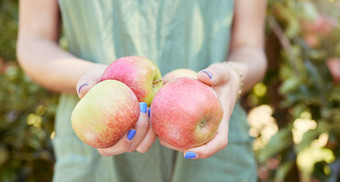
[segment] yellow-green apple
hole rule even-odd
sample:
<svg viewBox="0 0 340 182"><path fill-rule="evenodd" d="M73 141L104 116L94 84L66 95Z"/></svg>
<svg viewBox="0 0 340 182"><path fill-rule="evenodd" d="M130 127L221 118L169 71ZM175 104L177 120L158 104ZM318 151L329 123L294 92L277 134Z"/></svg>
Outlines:
<svg viewBox="0 0 340 182"><path fill-rule="evenodd" d="M167 84L166 83L177 78L183 77L187 77L197 79L197 72L194 71L190 69L180 68L182 69L176 69L168 73L164 76L162 80L163 80L163 84Z"/></svg>
<svg viewBox="0 0 340 182"><path fill-rule="evenodd" d="M214 137L221 121L223 116L222 106L216 94L212 88L196 79L188 78L178 78L167 83L157 93L151 105L151 125L156 134L167 143L178 148L189 148L201 145L206 143Z"/></svg>
<svg viewBox="0 0 340 182"><path fill-rule="evenodd" d="M92 87L78 103L74 109L71 118L72 126L76 134L82 141L91 146L97 148L107 148L112 146L120 140L136 123L139 117L140 112L139 109L139 103L136 96L128 86L116 80L107 80L99 83Z"/></svg>
<svg viewBox="0 0 340 182"><path fill-rule="evenodd" d="M146 102L149 106L153 98L156 93L162 85L161 74L158 67L150 60L146 58L137 56L129 56L127 57L123 57L118 59L110 64L104 72L102 76L101 80L109 80L107 79L117 80L127 85L135 94L140 102Z"/></svg>

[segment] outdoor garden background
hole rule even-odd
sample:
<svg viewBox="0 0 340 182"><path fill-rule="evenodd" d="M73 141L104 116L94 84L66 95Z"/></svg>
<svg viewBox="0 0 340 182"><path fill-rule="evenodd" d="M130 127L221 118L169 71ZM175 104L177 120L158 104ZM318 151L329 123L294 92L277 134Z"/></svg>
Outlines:
<svg viewBox="0 0 340 182"><path fill-rule="evenodd" d="M340 69L339 63L340 57L340 2L336 0L268 0L266 36L266 50L269 66L267 74L262 83L257 84L254 89L242 98L243 107L249 112L250 134L254 139L254 149L258 164L258 174L260 182L279 181L287 181L291 182L300 181L339 181L340 163L340 79L336 76ZM15 53L18 24L18 0L0 0L0 181L8 182L15 181L51 181L55 159L51 142L53 136L54 116L58 100L56 94L45 90L33 83L22 71L18 66ZM60 43L65 46L65 40L61 37Z"/></svg>

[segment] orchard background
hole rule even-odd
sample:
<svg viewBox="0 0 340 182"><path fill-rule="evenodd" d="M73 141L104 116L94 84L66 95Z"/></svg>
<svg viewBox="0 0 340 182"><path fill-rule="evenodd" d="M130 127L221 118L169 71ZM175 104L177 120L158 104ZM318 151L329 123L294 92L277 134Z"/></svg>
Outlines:
<svg viewBox="0 0 340 182"><path fill-rule="evenodd" d="M267 74L262 83L257 84L252 91L242 97L243 106L249 113L248 121L252 127L249 133L254 139L254 149L258 164L258 174L260 182L279 181L287 181L291 182L304 181L340 181L340 50L340 2L336 0L268 0L266 36L266 50L269 66ZM18 23L18 0L0 0L0 181L8 182L13 181L51 181L55 159L51 142L53 136L54 116L58 100L56 94L45 90L33 83L22 71L17 64L15 51ZM60 43L66 45L62 37Z"/></svg>

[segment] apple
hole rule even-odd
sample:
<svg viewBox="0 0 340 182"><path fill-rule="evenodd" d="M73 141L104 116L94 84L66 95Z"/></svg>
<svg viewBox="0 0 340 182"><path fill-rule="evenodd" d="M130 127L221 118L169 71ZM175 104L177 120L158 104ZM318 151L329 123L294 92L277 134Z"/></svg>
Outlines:
<svg viewBox="0 0 340 182"><path fill-rule="evenodd" d="M335 27L336 23L335 21L323 15L319 14L314 20L310 21L302 21L302 27L304 31L308 34L313 34L323 36L328 36Z"/></svg>
<svg viewBox="0 0 340 182"><path fill-rule="evenodd" d="M162 80L163 80L163 84L167 83L168 82L177 78L186 77L197 79L197 72L190 69L186 69L182 68L180 69L176 69L168 73L164 76Z"/></svg>
<svg viewBox="0 0 340 182"><path fill-rule="evenodd" d="M129 56L127 57L123 57L118 59L110 64L104 72L102 76L101 80L117 80L127 85L135 94L140 102L146 102L149 106L154 96L162 85L161 74L158 67L153 62L146 58L137 56Z"/></svg>
<svg viewBox="0 0 340 182"><path fill-rule="evenodd" d="M327 60L327 66L330 72L335 83L340 83L340 58L338 58L334 57L336 58L331 58Z"/></svg>
<svg viewBox="0 0 340 182"><path fill-rule="evenodd" d="M166 142L173 146L180 148L192 148L206 143L214 137L216 133L223 116L222 106L216 94L212 88L205 84L193 78L186 78L178 78L165 84L157 93L151 105L151 126L157 135Z"/></svg>
<svg viewBox="0 0 340 182"><path fill-rule="evenodd" d="M307 34L303 36L304 41L312 48L316 48L320 46L320 40L318 36L314 34Z"/></svg>
<svg viewBox="0 0 340 182"><path fill-rule="evenodd" d="M90 89L82 99L78 102L73 111L71 118L72 126L76 134L82 141L91 146L97 148L107 148L112 146L118 142L136 123L139 117L140 112L139 109L139 103L136 96L130 88L121 82L113 80L107 80L99 83Z"/></svg>

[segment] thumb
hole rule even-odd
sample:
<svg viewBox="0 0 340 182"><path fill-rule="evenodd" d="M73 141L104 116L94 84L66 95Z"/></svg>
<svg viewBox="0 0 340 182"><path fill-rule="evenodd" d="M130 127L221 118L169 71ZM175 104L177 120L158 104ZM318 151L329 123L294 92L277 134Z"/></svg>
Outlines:
<svg viewBox="0 0 340 182"><path fill-rule="evenodd" d="M200 81L210 86L215 86L224 83L228 81L230 77L228 67L227 69L227 64L223 63L216 63L214 64L213 64L207 68L198 72L197 77Z"/></svg>
<svg viewBox="0 0 340 182"><path fill-rule="evenodd" d="M103 67L96 68L82 76L78 81L76 85L76 90L79 98L81 98L94 86L101 81L101 77L105 69L104 65Z"/></svg>
<svg viewBox="0 0 340 182"><path fill-rule="evenodd" d="M77 82L77 93L79 98L81 99L91 88L97 84L98 83L92 80L90 80L82 79Z"/></svg>

